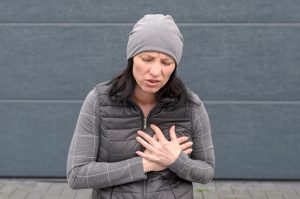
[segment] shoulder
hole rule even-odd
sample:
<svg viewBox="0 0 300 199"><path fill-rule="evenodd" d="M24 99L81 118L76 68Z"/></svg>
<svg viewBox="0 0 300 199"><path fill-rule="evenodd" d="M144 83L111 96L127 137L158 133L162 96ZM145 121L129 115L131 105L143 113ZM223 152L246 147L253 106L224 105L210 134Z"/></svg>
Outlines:
<svg viewBox="0 0 300 199"><path fill-rule="evenodd" d="M96 85L91 92L95 95L96 100L100 103L98 104L104 106L109 105L115 105L115 103L112 99L110 95L111 87L112 89L112 85L108 80L107 82L103 82Z"/></svg>
<svg viewBox="0 0 300 199"><path fill-rule="evenodd" d="M95 102L96 101L98 101L100 96L103 95L108 95L109 91L109 85L108 87L107 82L103 82L101 83L100 83L95 86L90 90L89 91L87 95L86 94L85 102L91 104Z"/></svg>
<svg viewBox="0 0 300 199"><path fill-rule="evenodd" d="M203 103L199 96L191 90L192 89L187 88L187 93L190 106L202 106L203 104Z"/></svg>
<svg viewBox="0 0 300 199"><path fill-rule="evenodd" d="M108 95L111 88L111 83L110 85L108 81L105 82L103 82L96 85L93 89L93 90L95 94L95 95L99 96L100 95Z"/></svg>

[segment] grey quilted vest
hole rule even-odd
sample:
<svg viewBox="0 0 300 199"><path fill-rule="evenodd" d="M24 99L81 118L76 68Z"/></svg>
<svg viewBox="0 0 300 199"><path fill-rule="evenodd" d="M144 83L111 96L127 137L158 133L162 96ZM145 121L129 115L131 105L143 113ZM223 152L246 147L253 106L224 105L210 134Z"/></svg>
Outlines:
<svg viewBox="0 0 300 199"><path fill-rule="evenodd" d="M108 95L109 87L101 85L96 87L99 99L100 106L99 110L100 118L100 144L97 161L110 162L115 162L125 160L136 156L135 152L142 149L140 144L136 140L136 132L141 129L153 136L154 132L150 129L149 125L153 123L158 125L169 140L169 128L176 122L176 131L177 135L183 135L188 136L191 140L191 120L192 114L188 105L178 102L175 107L173 104L175 99L165 99L160 102L152 109L147 118L144 118L142 111L134 102L129 101L121 103L112 101ZM136 199L157 199L161 198L165 199L172 198L189 199L193 198L193 192L192 183L177 177L171 170L167 169L160 172L151 172L147 174L147 179L140 181L102 189L93 189L93 199L113 199L117 198Z"/></svg>

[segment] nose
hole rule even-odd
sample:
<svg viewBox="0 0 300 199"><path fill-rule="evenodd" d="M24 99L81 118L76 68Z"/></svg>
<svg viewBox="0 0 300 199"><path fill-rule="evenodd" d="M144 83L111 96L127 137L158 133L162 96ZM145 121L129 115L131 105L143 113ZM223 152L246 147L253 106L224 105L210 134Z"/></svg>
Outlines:
<svg viewBox="0 0 300 199"><path fill-rule="evenodd" d="M149 73L154 77L157 77L161 75L161 67L159 63L155 63L154 65L153 63L149 69Z"/></svg>

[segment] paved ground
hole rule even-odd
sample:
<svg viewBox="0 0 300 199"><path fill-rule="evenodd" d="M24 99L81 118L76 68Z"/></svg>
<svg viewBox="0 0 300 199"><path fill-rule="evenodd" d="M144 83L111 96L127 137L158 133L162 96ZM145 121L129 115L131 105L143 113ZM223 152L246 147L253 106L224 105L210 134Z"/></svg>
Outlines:
<svg viewBox="0 0 300 199"><path fill-rule="evenodd" d="M255 181L216 181L216 180L207 185L194 184L195 199L248 199L252 198L259 199L300 199L300 181L294 182L285 182ZM91 199L91 190L88 189L84 190L71 190L65 180L51 179L8 179L0 178L0 199Z"/></svg>

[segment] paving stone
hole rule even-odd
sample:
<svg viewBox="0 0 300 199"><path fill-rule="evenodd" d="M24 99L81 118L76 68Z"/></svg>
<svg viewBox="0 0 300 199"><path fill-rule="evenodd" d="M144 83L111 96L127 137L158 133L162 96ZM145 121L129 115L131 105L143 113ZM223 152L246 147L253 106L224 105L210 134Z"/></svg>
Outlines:
<svg viewBox="0 0 300 199"><path fill-rule="evenodd" d="M236 196L233 194L221 194L219 198L222 199L236 199Z"/></svg>
<svg viewBox="0 0 300 199"><path fill-rule="evenodd" d="M247 188L252 190L255 189L261 189L261 187L260 182L254 181L247 181L249 182L245 182L245 184Z"/></svg>
<svg viewBox="0 0 300 199"><path fill-rule="evenodd" d="M33 187L26 185L19 185L21 186L17 187L17 190L27 192L33 192Z"/></svg>
<svg viewBox="0 0 300 199"><path fill-rule="evenodd" d="M17 188L14 186L6 185L0 189L0 193L2 194L6 194L9 195L13 193Z"/></svg>
<svg viewBox="0 0 300 199"><path fill-rule="evenodd" d="M37 181L31 180L26 180L28 181L24 181L22 184L22 186L24 186L33 188L39 183Z"/></svg>
<svg viewBox="0 0 300 199"><path fill-rule="evenodd" d="M217 192L222 195L222 194L226 195L227 194L232 194L233 193L231 189L230 190L226 189L217 189Z"/></svg>
<svg viewBox="0 0 300 199"><path fill-rule="evenodd" d="M75 198L76 199L91 199L92 197L92 195L90 194L77 194Z"/></svg>
<svg viewBox="0 0 300 199"><path fill-rule="evenodd" d="M39 193L32 192L25 198L28 199L41 199L43 196L43 194Z"/></svg>
<svg viewBox="0 0 300 199"><path fill-rule="evenodd" d="M249 194L252 196L250 197L257 198L267 199L267 197L266 193L262 190L254 189L255 190L249 189Z"/></svg>
<svg viewBox="0 0 300 199"><path fill-rule="evenodd" d="M52 183L49 188L47 192L50 194L52 194L54 196L59 196L63 190L64 188L64 184L62 183Z"/></svg>
<svg viewBox="0 0 300 199"><path fill-rule="evenodd" d="M199 188L205 190L216 190L216 188L215 183L204 184L194 183L193 184L194 189L198 189Z"/></svg>
<svg viewBox="0 0 300 199"><path fill-rule="evenodd" d="M219 190L227 190L231 192L232 192L232 183L229 181L218 181L216 182L215 183L216 189Z"/></svg>
<svg viewBox="0 0 300 199"><path fill-rule="evenodd" d="M47 195L42 198L44 199L70 199L72 198L60 196L53 196Z"/></svg>
<svg viewBox="0 0 300 199"><path fill-rule="evenodd" d="M0 189L6 185L4 182L0 181Z"/></svg>
<svg viewBox="0 0 300 199"><path fill-rule="evenodd" d="M92 196L92 191L89 189L81 189L79 190L78 190L76 195L75 198L76 199L90 199Z"/></svg>
<svg viewBox="0 0 300 199"><path fill-rule="evenodd" d="M193 194L194 195L194 199L205 199L202 197L202 193L200 192L194 191Z"/></svg>
<svg viewBox="0 0 300 199"><path fill-rule="evenodd" d="M29 193L29 192L22 191L18 190L16 190L10 197L10 199L25 199L26 197Z"/></svg>
<svg viewBox="0 0 300 199"><path fill-rule="evenodd" d="M254 181L219 181L215 180L208 184L202 185L204 184L194 183L194 193L195 199L252 199L300 199L300 195L297 190L300 190L300 182L274 182L268 181L264 182ZM46 179L43 182L39 179L0 179L0 199L91 199L92 192L91 189L85 189L75 190L71 189L65 180L60 181L56 180Z"/></svg>
<svg viewBox="0 0 300 199"><path fill-rule="evenodd" d="M23 184L23 181L24 183L25 179L18 179L12 178L14 179L10 179L6 180L6 185L17 187L18 187Z"/></svg>
<svg viewBox="0 0 300 199"><path fill-rule="evenodd" d="M246 194L250 196L250 195L247 188L241 189L237 189L233 188L232 191L234 194Z"/></svg>
<svg viewBox="0 0 300 199"><path fill-rule="evenodd" d="M234 199L232 198L237 199L251 199L252 197L250 195L246 194L239 193L241 194L220 194L220 199Z"/></svg>
<svg viewBox="0 0 300 199"><path fill-rule="evenodd" d="M33 190L35 192L41 193L46 192L47 192L50 186L50 183L42 182L41 182L37 183L37 184Z"/></svg>
<svg viewBox="0 0 300 199"><path fill-rule="evenodd" d="M61 196L63 196L73 198L76 196L77 192L77 190L75 190L71 189L67 184L63 189L62 194L61 192Z"/></svg>
<svg viewBox="0 0 300 199"><path fill-rule="evenodd" d="M0 199L9 199L9 195L5 194L1 194L0 192Z"/></svg>
<svg viewBox="0 0 300 199"><path fill-rule="evenodd" d="M261 182L260 184L262 189L267 190L276 190L277 188L275 184L271 182Z"/></svg>
<svg viewBox="0 0 300 199"><path fill-rule="evenodd" d="M239 194L234 196L236 196L236 199L254 199L252 197L248 195Z"/></svg>
<svg viewBox="0 0 300 199"><path fill-rule="evenodd" d="M298 195L297 191L294 189L290 187L291 188L287 188L286 187L282 188L281 189L279 188L277 189L280 189L280 192L284 195L284 194L293 195Z"/></svg>
<svg viewBox="0 0 300 199"><path fill-rule="evenodd" d="M219 193L217 192L213 192L209 191L211 192L204 192L202 195L204 199L219 199L220 197L219 198Z"/></svg>
<svg viewBox="0 0 300 199"><path fill-rule="evenodd" d="M300 197L298 194L291 194L287 193L282 195L285 197L283 198L288 199L299 199Z"/></svg>
<svg viewBox="0 0 300 199"><path fill-rule="evenodd" d="M286 199L282 196L268 196L269 199Z"/></svg>
<svg viewBox="0 0 300 199"><path fill-rule="evenodd" d="M232 191L237 190L243 191L248 190L248 187L244 184L237 185L239 184L236 185L232 187Z"/></svg>

